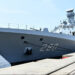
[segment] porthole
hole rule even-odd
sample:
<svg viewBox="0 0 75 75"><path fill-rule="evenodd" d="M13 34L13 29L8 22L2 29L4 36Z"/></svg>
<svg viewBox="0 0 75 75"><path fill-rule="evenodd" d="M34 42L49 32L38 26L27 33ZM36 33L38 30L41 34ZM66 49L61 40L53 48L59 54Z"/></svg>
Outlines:
<svg viewBox="0 0 75 75"><path fill-rule="evenodd" d="M43 38L40 38L40 41L43 41Z"/></svg>
<svg viewBox="0 0 75 75"><path fill-rule="evenodd" d="M21 35L21 39L24 39L26 37L22 36Z"/></svg>
<svg viewBox="0 0 75 75"><path fill-rule="evenodd" d="M26 41L23 42L26 44L28 44L28 42Z"/></svg>

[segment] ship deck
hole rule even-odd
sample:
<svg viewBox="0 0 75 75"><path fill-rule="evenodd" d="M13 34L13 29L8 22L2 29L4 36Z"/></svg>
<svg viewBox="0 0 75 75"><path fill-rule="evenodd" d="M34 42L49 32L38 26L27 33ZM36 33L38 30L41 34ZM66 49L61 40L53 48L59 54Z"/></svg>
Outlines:
<svg viewBox="0 0 75 75"><path fill-rule="evenodd" d="M45 74L43 75L68 75L66 74L70 75L74 75L75 73L75 53L68 55L64 55L63 58L65 59L45 59L31 62L23 64L10 67L6 68L0 69L0 74L13 74L11 75L16 74L29 74L27 75L31 74L30 75L32 74L37 75L35 74L39 75L37 74L41 75ZM68 58L65 58L65 56L68 56Z"/></svg>

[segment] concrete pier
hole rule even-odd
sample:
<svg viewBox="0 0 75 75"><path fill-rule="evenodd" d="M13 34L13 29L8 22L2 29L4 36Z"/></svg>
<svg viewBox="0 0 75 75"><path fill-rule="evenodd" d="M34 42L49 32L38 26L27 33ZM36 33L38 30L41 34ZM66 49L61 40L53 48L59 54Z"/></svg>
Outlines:
<svg viewBox="0 0 75 75"><path fill-rule="evenodd" d="M35 74L39 75L38 74L40 75L44 74L45 75L62 75L60 74L65 75L70 74L74 74L75 73L74 69L75 71L75 54L74 56L64 59L45 59L34 62L27 63L19 65L14 66L7 68L0 69L0 74L12 74L10 75L17 74L29 74L27 75L32 74L37 75Z"/></svg>

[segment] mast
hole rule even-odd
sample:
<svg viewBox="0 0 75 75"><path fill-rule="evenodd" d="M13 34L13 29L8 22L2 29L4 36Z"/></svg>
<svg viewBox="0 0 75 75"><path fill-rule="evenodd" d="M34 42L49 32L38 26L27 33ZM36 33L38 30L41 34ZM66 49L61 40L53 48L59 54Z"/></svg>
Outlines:
<svg viewBox="0 0 75 75"><path fill-rule="evenodd" d="M74 15L75 17L74 9L71 9L67 10L67 15L68 21L70 25L74 25L75 24Z"/></svg>

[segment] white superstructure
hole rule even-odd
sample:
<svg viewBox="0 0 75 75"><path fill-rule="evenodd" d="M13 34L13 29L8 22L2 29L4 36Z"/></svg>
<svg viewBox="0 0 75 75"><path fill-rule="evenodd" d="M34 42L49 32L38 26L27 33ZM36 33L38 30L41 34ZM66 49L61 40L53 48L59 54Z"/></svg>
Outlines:
<svg viewBox="0 0 75 75"><path fill-rule="evenodd" d="M70 9L66 11L67 13L67 20L63 20L63 23L62 21L58 27L54 27L56 28L53 30L54 33L67 34L73 35L73 33L75 30L75 16L74 9Z"/></svg>

